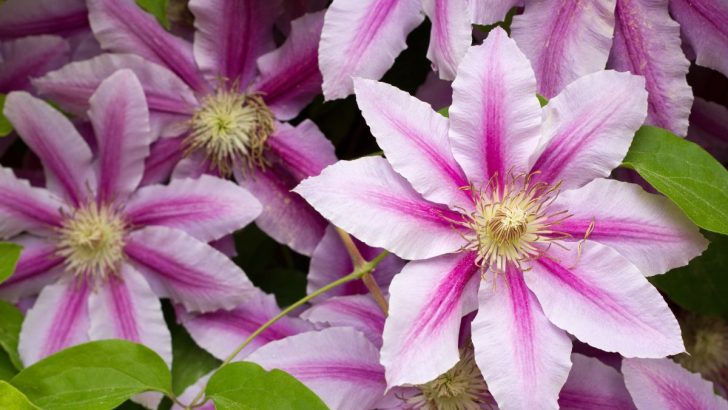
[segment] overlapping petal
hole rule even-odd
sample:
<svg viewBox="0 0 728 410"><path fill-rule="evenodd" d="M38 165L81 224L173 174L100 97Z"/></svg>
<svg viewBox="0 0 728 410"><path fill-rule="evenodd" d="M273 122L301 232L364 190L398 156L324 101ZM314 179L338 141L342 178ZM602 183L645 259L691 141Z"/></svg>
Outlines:
<svg viewBox="0 0 728 410"><path fill-rule="evenodd" d="M728 108L722 105L696 97L694 101L690 116L690 124L687 137L700 145L704 148L720 162L724 162L728 161Z"/></svg>
<svg viewBox="0 0 728 410"><path fill-rule="evenodd" d="M684 348L678 323L659 292L648 282L638 269L625 258L610 248L595 242L586 241L579 250L576 244L565 249L553 245L546 255L532 262L531 269L524 272L525 281L538 298L545 314L552 323L574 335L580 340L604 351L617 352L626 357L663 357L683 352Z"/></svg>
<svg viewBox="0 0 728 410"><path fill-rule="evenodd" d="M33 1L23 0L6 0L0 6L0 38L16 38L34 35L47 34L69 34L88 27L87 11L84 0L37 0Z"/></svg>
<svg viewBox="0 0 728 410"><path fill-rule="evenodd" d="M728 4L719 0L670 0L669 4L672 15L680 24L681 33L696 54L696 63L716 70L728 77L728 58L724 51L728 46Z"/></svg>
<svg viewBox="0 0 728 410"><path fill-rule="evenodd" d="M382 346L382 335L385 321L385 317L381 309L370 295L350 295L346 296L331 297L318 303L301 314L302 318L317 324L325 324L336 327L352 327L360 331L376 346Z"/></svg>
<svg viewBox="0 0 728 410"><path fill-rule="evenodd" d="M422 0L422 8L430 20L432 25L427 55L428 59L433 63L433 67L438 71L440 79L453 80L456 74L457 68L472 41L471 14L469 8L469 0Z"/></svg>
<svg viewBox="0 0 728 410"><path fill-rule="evenodd" d="M614 368L603 363L598 359L575 353L571 355L572 368L568 378L563 388L559 394L559 407L563 410L610 409L631 410L635 408L629 393L626 388L622 375Z"/></svg>
<svg viewBox="0 0 728 410"><path fill-rule="evenodd" d="M0 68L0 92L7 93L13 90L30 90L30 78L40 76L51 70L59 67L68 60L70 51L68 43L62 37L47 35L20 38L15 40L0 41L0 60L2 64Z"/></svg>
<svg viewBox="0 0 728 410"><path fill-rule="evenodd" d="M502 408L523 408L556 409L558 394L567 379L570 367L571 341L566 333L551 324L544 314L537 300L525 284L521 271L509 266L505 273L498 275L488 272L492 279L480 281L478 313L472 323L472 335L476 361L494 398Z"/></svg>
<svg viewBox="0 0 728 410"><path fill-rule="evenodd" d="M563 192L552 205L558 209L568 209L570 217L555 228L560 231L571 235L574 240L582 240L590 229L588 238L613 248L629 260L646 276L664 273L671 269L685 265L693 258L701 254L706 248L708 243L699 232L698 228L671 202L665 197L645 192L639 185L604 179L596 179L582 188Z"/></svg>
<svg viewBox="0 0 728 410"><path fill-rule="evenodd" d="M528 60L501 28L494 28L482 45L470 48L458 69L458 75L453 84L453 102L450 108L450 137L453 155L460 164L471 182L479 188L496 175L501 187L509 171L515 174L526 172L530 166L529 159L538 142L541 111L536 95L536 81Z"/></svg>
<svg viewBox="0 0 728 410"><path fill-rule="evenodd" d="M469 3L472 21L475 23L483 25L489 25L504 20L508 12L514 7L522 7L524 3L524 0L470 0Z"/></svg>
<svg viewBox="0 0 728 410"><path fill-rule="evenodd" d="M16 177L11 169L0 167L0 237L7 239L25 231L42 234L48 234L51 229L61 226L61 211L64 207L63 202L46 190L40 188L32 187L28 181Z"/></svg>
<svg viewBox="0 0 728 410"><path fill-rule="evenodd" d="M141 186L163 183L168 180L178 162L184 158L183 147L184 136L176 138L160 138L151 145L149 155L145 160L143 177L140 183Z"/></svg>
<svg viewBox="0 0 728 410"><path fill-rule="evenodd" d="M460 253L407 263L400 274L396 275L390 286L390 304L389 315L385 324L383 336L384 343L381 352L381 362L385 368L388 387L406 384L419 384L428 382L451 368L459 359L458 338L462 316L476 309L476 287L480 278L473 253Z"/></svg>
<svg viewBox="0 0 728 410"><path fill-rule="evenodd" d="M452 221L462 217L458 214L444 207L427 202L409 185L407 181L394 171L385 159L378 157L367 157L352 161L341 161L328 167L318 176L303 181L294 191L300 194L320 213L335 224L371 246L387 249L405 259L423 259L458 250L465 244L465 240L454 226Z"/></svg>
<svg viewBox="0 0 728 410"><path fill-rule="evenodd" d="M13 243L19 244L23 248L13 274L0 285L0 298L14 302L24 297L37 295L43 287L54 282L63 271L63 258L56 255L56 244L52 241L31 235L23 235L13 238Z"/></svg>

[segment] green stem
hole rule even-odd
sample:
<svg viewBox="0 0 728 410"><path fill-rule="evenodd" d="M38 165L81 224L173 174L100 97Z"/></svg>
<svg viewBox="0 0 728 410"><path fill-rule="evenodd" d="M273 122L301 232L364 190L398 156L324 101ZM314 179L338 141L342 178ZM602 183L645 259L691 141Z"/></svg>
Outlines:
<svg viewBox="0 0 728 410"><path fill-rule="evenodd" d="M297 308L320 295L334 288L351 281L360 279L373 270L388 253L383 251L373 259L354 269L354 271L347 275L322 287L314 292L304 297L286 308L258 328L240 345L229 355L227 356L218 369L228 364L248 345L259 335L279 320ZM200 402L203 397L204 389L201 389L186 409L192 409L204 403L204 400Z"/></svg>

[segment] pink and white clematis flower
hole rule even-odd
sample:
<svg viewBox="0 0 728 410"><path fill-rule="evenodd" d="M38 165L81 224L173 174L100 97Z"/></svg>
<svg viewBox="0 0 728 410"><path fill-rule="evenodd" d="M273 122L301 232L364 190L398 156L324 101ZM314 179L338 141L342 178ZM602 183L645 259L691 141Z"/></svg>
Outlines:
<svg viewBox="0 0 728 410"><path fill-rule="evenodd" d="M471 47L458 69L449 120L435 113L428 105L389 85L358 78L355 83L358 104L387 159L372 157L338 162L294 189L328 219L371 246L382 247L410 261L390 285L390 314L385 325L382 358L389 387L429 382L458 362L458 332L462 316L477 309L472 332L475 358L495 399L504 408L553 408L570 368L571 341L566 332L597 348L631 357L662 357L684 351L678 324L665 302L644 277L683 265L706 249L707 242L689 220L664 197L648 194L635 185L604 179L620 163L648 110L643 78L626 73L600 71L573 82L542 109L536 98L536 79L527 59L501 29L493 30L482 46Z"/></svg>
<svg viewBox="0 0 728 410"><path fill-rule="evenodd" d="M95 154L66 117L46 103L24 92L13 92L7 96L4 112L28 147L42 160L48 188L36 188L15 177L10 169L0 168L0 236L22 244L23 251L14 274L0 286L0 297L13 300L40 292L37 301L27 314L20 333L19 352L25 364L29 365L63 348L91 340L120 338L142 343L153 349L170 365L171 359L170 335L163 318L159 298L167 297L191 310L206 311L233 307L246 299L255 289L242 271L230 260L207 244L247 225L261 212L261 205L249 192L231 182L210 176L175 180L166 186L154 185L138 188L152 139L145 99L141 85L130 70L120 70L103 82L91 97L89 113L97 146Z"/></svg>
<svg viewBox="0 0 728 410"><path fill-rule="evenodd" d="M195 18L194 43L173 35L162 28L152 16L144 12L131 0L90 0L88 4L91 27L103 49L116 53L69 65L34 82L39 91L72 112L82 113L87 107L87 99L103 78L120 68L130 68L139 77L149 104L153 127L163 135L178 138L162 139L152 150L146 183L164 180L178 161L174 177L195 177L207 171L228 176L234 173L238 182L253 193L265 206L256 223L266 234L299 252L310 256L328 224L299 197L289 191L303 178L317 174L326 166L336 161L333 147L312 121L305 120L295 127L284 122L293 118L320 92L321 77L317 63L317 50L323 19L323 12L307 14L293 21L290 35L280 47L274 50L273 25L282 10L280 1L258 0L191 0L188 5Z"/></svg>

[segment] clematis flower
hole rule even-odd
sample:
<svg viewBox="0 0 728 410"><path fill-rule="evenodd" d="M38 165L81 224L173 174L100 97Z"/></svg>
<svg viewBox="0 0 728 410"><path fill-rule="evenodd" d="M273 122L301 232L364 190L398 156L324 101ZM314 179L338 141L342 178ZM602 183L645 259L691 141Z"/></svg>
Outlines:
<svg viewBox="0 0 728 410"><path fill-rule="evenodd" d="M570 368L571 342L566 332L597 348L631 357L662 357L684 351L678 323L660 295L644 278L685 264L705 249L706 241L691 222L664 197L648 194L635 185L604 179L620 163L645 116L648 104L642 77L607 70L586 76L572 83L542 110L536 98L536 80L528 61L502 29L493 30L482 46L471 47L458 69L449 121L415 98L388 85L365 79L355 80L357 103L387 159L372 157L338 162L294 189L328 219L371 246L385 248L410 261L390 284L390 315L385 323L382 356L388 387L429 382L458 362L458 331L462 316L477 309L472 332L476 361L498 405L507 408L553 408Z"/></svg>
<svg viewBox="0 0 728 410"><path fill-rule="evenodd" d="M303 178L313 175L336 160L333 147L312 121L305 120L295 127L284 122L293 118L320 90L321 77L316 63L317 49L324 13L307 14L292 22L291 34L279 48L273 50L273 25L282 8L279 1L257 0L191 0L188 5L195 18L195 31L193 44L164 30L152 17L138 8L132 0L90 0L88 4L91 27L103 48L116 53L69 65L34 82L40 91L73 112L83 112L87 106L87 98L103 78L120 68L130 68L139 77L149 104L153 127L165 136L178 137L171 141L161 140L150 156L154 171L144 178L146 183L162 181L178 160L174 177L196 177L205 172L228 176L233 173L238 182L253 193L264 205L262 213L256 222L265 233L302 254L310 255L328 225L300 197L289 191Z"/></svg>
<svg viewBox="0 0 728 410"><path fill-rule="evenodd" d="M728 45L728 4L720 0L670 0L669 4L671 14L680 24L680 28L683 38L695 54L697 64L716 70L728 77L728 57L725 52Z"/></svg>
<svg viewBox="0 0 728 410"><path fill-rule="evenodd" d="M251 194L231 182L208 176L198 179L178 179L166 186L154 185L138 188L152 136L142 86L130 70L120 70L103 82L91 97L89 113L99 153L95 155L68 119L52 107L24 92L14 92L8 95L4 112L28 147L41 159L46 174L47 188L35 188L15 177L10 169L0 169L0 236L21 244L23 251L14 274L0 286L0 297L13 300L40 292L38 299L25 318L19 337L19 352L25 364L29 365L60 349L90 340L121 338L145 344L156 351L169 365L171 361L170 336L162 315L159 297L169 298L191 310L207 311L233 307L242 302L255 289L244 274L233 262L207 244L249 224L261 212L261 205Z"/></svg>

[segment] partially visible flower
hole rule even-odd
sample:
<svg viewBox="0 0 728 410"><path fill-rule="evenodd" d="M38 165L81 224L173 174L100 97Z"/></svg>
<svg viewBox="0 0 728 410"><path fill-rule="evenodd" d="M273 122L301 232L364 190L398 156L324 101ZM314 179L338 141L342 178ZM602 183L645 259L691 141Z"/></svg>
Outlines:
<svg viewBox="0 0 728 410"><path fill-rule="evenodd" d="M719 318L694 314L687 314L680 317L687 353L676 356L675 360L688 370L700 373L705 378L713 382L724 395L728 394L728 323L724 320Z"/></svg>
<svg viewBox="0 0 728 410"><path fill-rule="evenodd" d="M140 83L130 70L120 70L105 80L91 97L89 113L97 145L96 156L70 121L54 108L24 92L13 92L7 96L4 112L22 139L41 160L46 174L47 189L35 188L15 177L10 169L0 169L0 237L17 242L24 248L14 274L0 286L0 297L12 300L41 292L23 322L19 342L19 352L25 364L29 365L63 348L90 340L121 338L145 344L156 351L169 365L171 361L170 336L162 315L159 297L167 297L191 310L206 311L236 306L255 290L245 275L233 262L207 244L247 225L261 212L261 205L248 192L232 183L213 177L175 180L167 186L155 185L138 188L152 139L145 99Z"/></svg>
<svg viewBox="0 0 728 410"><path fill-rule="evenodd" d="M622 370L626 386L638 410L668 409L685 410L728 410L728 401L715 394L711 383L701 378L699 374L690 373L679 365L668 359L623 359Z"/></svg>
<svg viewBox="0 0 728 410"><path fill-rule="evenodd" d="M323 21L323 12L307 14L292 22L291 34L281 46L274 50L273 25L282 10L280 1L258 0L190 0L189 7L195 18L194 43L173 35L162 28L152 16L140 10L132 0L90 0L88 4L92 29L104 49L116 53L69 65L34 82L40 91L73 112L83 113L87 106L87 98L102 79L119 68L130 68L139 77L148 100L153 128L177 141L161 141L151 156L156 171L144 178L146 183L164 180L177 161L174 177L196 177L205 172L227 176L233 174L240 184L251 191L264 205L262 215L255 221L266 234L299 252L310 256L328 224L299 197L289 191L303 178L313 175L336 160L333 147L312 121L305 120L295 127L284 122L293 118L320 92L321 77L317 63L317 48Z"/></svg>
<svg viewBox="0 0 728 410"><path fill-rule="evenodd" d="M670 0L669 3L671 15L680 23L680 28L683 38L695 54L696 64L717 70L728 78L728 55L726 51L728 47L728 3L722 0Z"/></svg>
<svg viewBox="0 0 728 410"><path fill-rule="evenodd" d="M390 284L390 313L385 325L382 358L389 387L424 383L447 371L459 360L458 333L462 316L478 309L471 328L476 360L495 399L504 407L553 408L569 371L571 342L566 332L595 347L633 357L662 357L684 351L678 324L662 297L644 278L683 265L706 249L707 242L693 224L664 197L647 194L638 186L604 179L621 161L646 114L647 102L643 78L607 70L580 78L541 108L536 97L536 81L527 59L501 29L494 29L482 46L472 47L458 68L449 120L408 94L385 84L363 79L355 80L357 102L386 158L368 157L329 166L319 176L306 179L295 189L323 215L370 246L386 248L404 259L412 259Z"/></svg>

